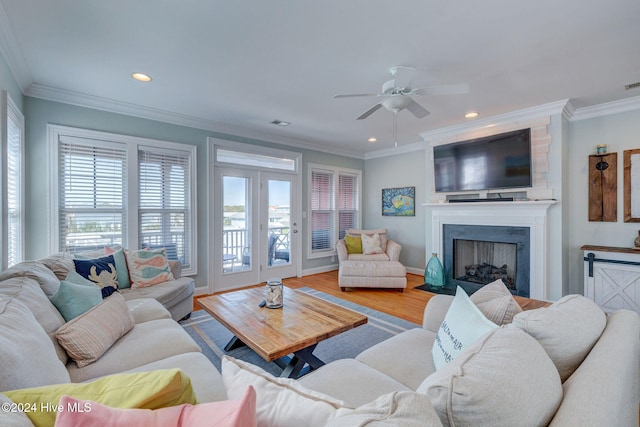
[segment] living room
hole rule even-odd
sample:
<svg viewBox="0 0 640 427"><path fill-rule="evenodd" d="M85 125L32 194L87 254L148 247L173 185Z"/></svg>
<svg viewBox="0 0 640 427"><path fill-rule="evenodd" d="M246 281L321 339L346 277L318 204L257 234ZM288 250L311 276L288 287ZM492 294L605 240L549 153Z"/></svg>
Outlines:
<svg viewBox="0 0 640 427"><path fill-rule="evenodd" d="M433 243L432 215L441 195L434 191L433 147L445 141L452 142L527 127L542 121L549 121L545 128L549 138L545 198L556 200L547 210L545 289L537 298L555 302L567 294L584 294L584 245L632 248L639 228L634 222L625 222L623 208L625 204L623 158L624 150L640 149L640 88L622 88L639 80L637 58L609 64L603 68L626 79L617 82L615 93L600 93L598 97L607 101L595 102L577 93L571 97L562 92L551 98L537 97L537 102L483 111L477 119L441 119L437 104L429 104L436 126L427 118L418 120L404 111L397 115L400 140L396 148L391 137L393 113L382 109L367 120L355 122L357 115L372 103L341 105L339 114L349 118L360 133L363 145L339 146L339 138L328 129L326 146L314 139L304 139L277 132L243 131L242 121L252 122L251 113L240 119L241 125L220 126L225 117L194 116L171 109L111 99L75 88L41 84L31 67L37 62L55 60L55 54L34 61L19 47L29 42L13 33L12 6L4 1L0 3L0 86L24 118L24 159L25 181L23 259L28 260L46 257L56 251L57 224L50 219L53 208L51 138L52 126L112 134L149 141L161 141L195 147L195 194L197 219L193 233L196 243L193 277L198 295L209 294L220 289L217 280L223 271L222 258L215 253L215 207L209 202L213 195L213 140L301 154L299 201L301 209L299 276L337 270L338 262L334 253L324 257L309 256L310 220L304 217L310 194L307 179L310 165L327 165L335 168L362 171L360 228L389 230L390 237L403 245L400 260L409 273L422 275L431 253L441 251ZM610 222L589 222L589 158L601 144L606 144L608 152L618 154L617 219ZM359 78L359 69L332 65L327 74L353 74L350 82L336 85L334 92L317 94L336 104L343 101L330 98L336 93L355 91L377 91L389 74L387 68L400 64L411 65L411 55L390 55L376 78L371 77L365 87L353 86ZM415 217L382 216L381 190L396 187L415 187ZM615 18L606 19L611 33L616 22L623 21L621 10L637 10L637 5L622 1L616 8ZM126 75L125 90L144 98L154 87L140 86ZM476 90L473 79L459 74L441 82L432 80L431 84L454 83L470 80L470 92ZM363 142L371 135L365 126L375 121L380 133L378 144ZM263 101L266 107L274 110L272 118L288 119L272 101ZM517 92L522 89L514 83L505 81L504 86L494 91ZM630 46L637 46L640 35L635 29L629 33ZM442 102L442 110L462 99L452 95ZM270 85L269 81L256 76L252 85ZM188 103L188 95L176 98L176 105ZM421 58L421 72L428 74L428 64ZM152 70L148 70L155 78L151 85L163 79ZM544 40L537 43L559 45L563 43ZM567 16L559 15L552 18L556 24ZM101 85L84 81L82 88ZM540 55L540 60L552 63L554 59ZM297 85L307 84L304 78L296 78ZM327 128L340 128L331 119ZM599 51L616 50L613 46L605 46ZM586 63L606 62L595 57ZM264 55L261 61L279 60ZM514 54L514 61L529 62ZM576 39L569 38L565 41L571 45ZM486 88L478 96L490 94ZM66 67L56 65L57 73ZM617 74L620 69L633 70ZM297 72L304 76L305 67Z"/></svg>

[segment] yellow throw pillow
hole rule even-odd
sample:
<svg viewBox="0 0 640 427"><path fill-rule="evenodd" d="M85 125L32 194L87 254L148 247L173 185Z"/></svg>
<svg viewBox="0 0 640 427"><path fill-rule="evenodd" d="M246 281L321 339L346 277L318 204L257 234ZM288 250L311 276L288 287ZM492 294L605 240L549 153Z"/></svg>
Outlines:
<svg viewBox="0 0 640 427"><path fill-rule="evenodd" d="M59 384L2 392L14 402L27 409L26 414L35 426L45 426L49 427L54 425L60 399L64 394L82 400L91 400L110 407L125 409L135 408L144 409L155 409L188 403L196 404L197 400L188 376L178 369L165 369L146 372L109 375L88 383L73 383Z"/></svg>
<svg viewBox="0 0 640 427"><path fill-rule="evenodd" d="M360 236L355 236L345 235L344 239L347 249L348 254L363 254L362 244L362 240Z"/></svg>

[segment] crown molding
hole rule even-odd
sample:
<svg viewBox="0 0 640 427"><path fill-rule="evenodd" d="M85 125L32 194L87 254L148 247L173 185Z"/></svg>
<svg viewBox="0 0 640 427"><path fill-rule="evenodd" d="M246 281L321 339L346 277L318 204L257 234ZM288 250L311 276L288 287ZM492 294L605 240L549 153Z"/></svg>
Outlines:
<svg viewBox="0 0 640 427"><path fill-rule="evenodd" d="M571 118L571 121L578 121L588 119L635 110L640 109L640 96L638 96L620 100L577 109L575 111Z"/></svg>
<svg viewBox="0 0 640 427"><path fill-rule="evenodd" d="M323 141L309 142L261 131L257 131L238 126L233 126L211 120L124 102L46 86L33 84L25 91L25 95L46 100L89 108L151 120L210 131L214 132L220 136L225 136L237 137L272 143L299 149L301 148L360 159L364 158L363 153L333 148L322 148Z"/></svg>
<svg viewBox="0 0 640 427"><path fill-rule="evenodd" d="M438 140L479 129L480 128L494 126L506 123L528 122L544 116L549 116L557 114L561 114L567 118L572 107L566 108L571 102L567 99L562 100L498 115L455 125L426 132L420 134L422 138L426 141Z"/></svg>
<svg viewBox="0 0 640 427"><path fill-rule="evenodd" d="M20 48L5 10L0 2L0 52L5 59L11 72L16 80L22 92L31 84L32 78L25 59Z"/></svg>

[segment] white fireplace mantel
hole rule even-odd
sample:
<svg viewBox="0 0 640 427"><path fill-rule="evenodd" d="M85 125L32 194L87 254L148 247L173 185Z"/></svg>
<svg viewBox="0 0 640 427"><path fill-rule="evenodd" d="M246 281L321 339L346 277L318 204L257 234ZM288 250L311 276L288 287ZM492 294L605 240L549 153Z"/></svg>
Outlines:
<svg viewBox="0 0 640 427"><path fill-rule="evenodd" d="M556 203L555 199L535 201L489 202L437 203L425 203L424 206L431 210L432 230L432 240L431 245L432 251L442 254L443 246L443 228L444 224L467 225L485 225L526 227L530 228L530 298L542 300L547 300L549 293L548 289L547 258L547 212L549 207Z"/></svg>

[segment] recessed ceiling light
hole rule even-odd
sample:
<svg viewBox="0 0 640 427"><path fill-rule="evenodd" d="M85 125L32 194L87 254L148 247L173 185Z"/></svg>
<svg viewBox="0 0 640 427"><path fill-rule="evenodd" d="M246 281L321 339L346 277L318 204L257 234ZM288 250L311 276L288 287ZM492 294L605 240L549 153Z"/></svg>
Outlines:
<svg viewBox="0 0 640 427"><path fill-rule="evenodd" d="M370 138L369 137L367 141L373 143L373 142L377 142L377 138L373 137Z"/></svg>
<svg viewBox="0 0 640 427"><path fill-rule="evenodd" d="M469 112L465 114L465 118L475 118L479 116L479 113L474 111L475 112Z"/></svg>
<svg viewBox="0 0 640 427"><path fill-rule="evenodd" d="M152 80L152 78L148 75L144 73L136 72L132 74L132 77L137 80L143 82L148 82Z"/></svg>
<svg viewBox="0 0 640 427"><path fill-rule="evenodd" d="M275 119L269 123L284 127L290 125L290 122L283 121Z"/></svg>

